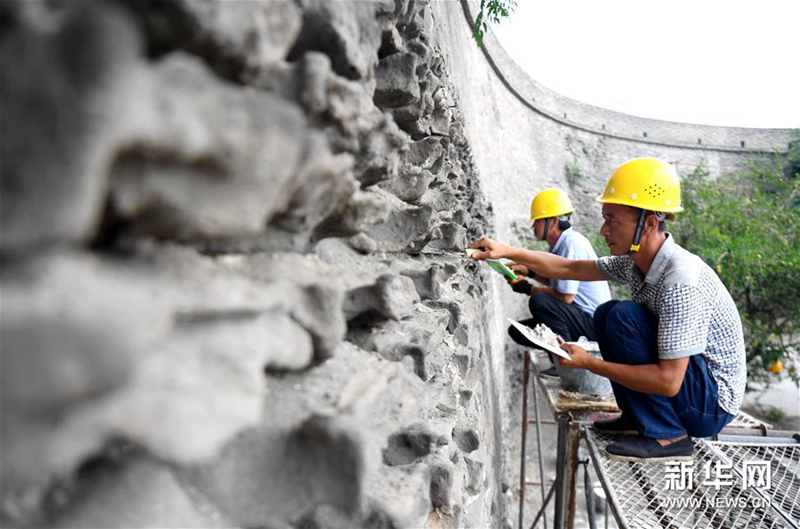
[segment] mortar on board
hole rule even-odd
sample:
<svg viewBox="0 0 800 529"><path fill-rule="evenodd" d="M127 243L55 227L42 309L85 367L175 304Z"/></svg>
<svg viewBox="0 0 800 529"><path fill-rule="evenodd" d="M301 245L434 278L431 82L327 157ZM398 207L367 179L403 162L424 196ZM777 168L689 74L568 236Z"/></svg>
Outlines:
<svg viewBox="0 0 800 529"><path fill-rule="evenodd" d="M612 393L612 387L609 380L586 369L580 368L569 368L561 366L557 361L555 366L560 379L562 388L565 390L586 394L601 395L607 395ZM600 353L599 346L596 342L587 341L585 337L581 337L577 342L566 342L569 344L578 345L597 358L602 358Z"/></svg>

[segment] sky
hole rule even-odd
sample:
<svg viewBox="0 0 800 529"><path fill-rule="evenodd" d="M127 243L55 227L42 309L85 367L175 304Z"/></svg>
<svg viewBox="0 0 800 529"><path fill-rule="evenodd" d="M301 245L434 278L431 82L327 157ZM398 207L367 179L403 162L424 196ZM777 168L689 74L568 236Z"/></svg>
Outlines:
<svg viewBox="0 0 800 529"><path fill-rule="evenodd" d="M517 0L517 8L510 18L491 27L511 57L538 82L561 94L586 103L638 116L682 122L741 127L800 128L800 0L691 0L652 1L612 0Z"/></svg>

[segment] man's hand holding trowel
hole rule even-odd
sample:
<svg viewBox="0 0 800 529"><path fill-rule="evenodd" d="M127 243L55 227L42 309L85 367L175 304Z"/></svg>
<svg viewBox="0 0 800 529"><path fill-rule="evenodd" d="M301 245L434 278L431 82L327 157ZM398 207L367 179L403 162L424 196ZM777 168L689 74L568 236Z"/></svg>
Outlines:
<svg viewBox="0 0 800 529"><path fill-rule="evenodd" d="M483 237L471 245L466 251L468 256L478 260L492 260L499 259L492 252L491 248L495 248L495 251L501 250L497 246L507 249L512 248L485 237ZM512 261L508 263L504 263L510 270L516 274L516 278L504 277L514 292L527 295L532 294L532 284L523 278L528 275L528 269L523 265ZM485 242L489 244L482 245Z"/></svg>

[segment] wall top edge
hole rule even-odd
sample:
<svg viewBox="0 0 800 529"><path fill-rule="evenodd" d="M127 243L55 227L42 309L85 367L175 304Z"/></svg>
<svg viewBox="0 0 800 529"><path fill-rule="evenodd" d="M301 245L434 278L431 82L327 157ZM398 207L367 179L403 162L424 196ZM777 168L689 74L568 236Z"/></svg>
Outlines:
<svg viewBox="0 0 800 529"><path fill-rule="evenodd" d="M782 128L755 128L708 125L679 122L636 116L588 104L562 95L536 81L513 60L491 30L485 34L481 48L487 61L499 79L520 102L531 110L564 126L611 138L641 143L688 149L758 154L766 152L785 151L794 137L792 129ZM471 33L477 8L470 0L460 0Z"/></svg>

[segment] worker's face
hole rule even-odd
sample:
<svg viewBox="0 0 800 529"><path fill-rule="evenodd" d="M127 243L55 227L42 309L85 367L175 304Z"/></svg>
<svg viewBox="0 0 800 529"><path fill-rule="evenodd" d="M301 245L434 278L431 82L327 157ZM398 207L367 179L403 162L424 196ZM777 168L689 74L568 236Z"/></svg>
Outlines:
<svg viewBox="0 0 800 529"><path fill-rule="evenodd" d="M632 243L635 232L638 219L638 214L636 209L628 206L613 204L603 204L602 209L602 214L604 221L600 231L606 242L612 255L624 255L629 251Z"/></svg>

